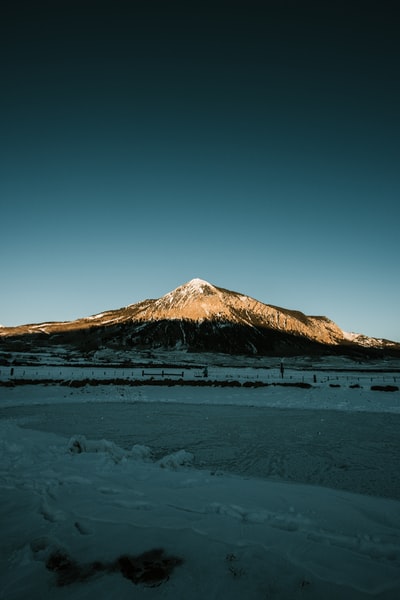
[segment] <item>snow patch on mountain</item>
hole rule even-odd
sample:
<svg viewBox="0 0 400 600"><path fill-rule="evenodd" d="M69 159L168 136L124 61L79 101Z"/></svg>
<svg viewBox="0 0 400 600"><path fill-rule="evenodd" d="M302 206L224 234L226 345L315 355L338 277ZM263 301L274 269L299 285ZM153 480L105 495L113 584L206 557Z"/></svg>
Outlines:
<svg viewBox="0 0 400 600"><path fill-rule="evenodd" d="M210 288L214 290L217 289L208 282L202 279L198 278L195 278L191 280L188 283L183 286L187 291L193 290L194 293L204 293L205 289Z"/></svg>
<svg viewBox="0 0 400 600"><path fill-rule="evenodd" d="M367 336L363 334L351 332L343 332L344 336L344 339L362 346L368 348L380 348L393 346L397 346L397 344L388 340L381 338L375 338Z"/></svg>

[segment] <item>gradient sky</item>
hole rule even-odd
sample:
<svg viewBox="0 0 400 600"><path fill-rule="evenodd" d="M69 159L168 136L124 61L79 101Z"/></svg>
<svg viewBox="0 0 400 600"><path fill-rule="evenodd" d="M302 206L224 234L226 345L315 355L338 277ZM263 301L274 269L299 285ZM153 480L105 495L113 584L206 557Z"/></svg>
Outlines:
<svg viewBox="0 0 400 600"><path fill-rule="evenodd" d="M66 1L21 3L17 0L2 12L0 23L1 92L0 97L0 266L1 270L0 323L7 326L50 320L68 320L162 295L194 277L247 294L266 303L327 316L345 330L400 341L400 146L400 22L396 19L394 2L301 2L289 1L240 2Z"/></svg>

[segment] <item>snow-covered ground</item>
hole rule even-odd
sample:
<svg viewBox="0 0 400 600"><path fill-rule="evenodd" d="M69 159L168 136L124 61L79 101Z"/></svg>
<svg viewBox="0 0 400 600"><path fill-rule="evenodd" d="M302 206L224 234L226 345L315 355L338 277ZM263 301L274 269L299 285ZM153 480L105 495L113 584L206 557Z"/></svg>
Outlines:
<svg viewBox="0 0 400 600"><path fill-rule="evenodd" d="M289 382L312 378L310 389L274 386L259 388L102 385L73 388L57 383L0 387L0 600L163 598L189 600L282 599L310 598L315 600L376 598L388 600L400 598L400 545L399 458L400 392L372 391L370 386L376 383L398 385L398 372L382 373L318 371L315 383L313 370L284 370ZM280 377L279 371L252 372L241 367L216 372L209 368L208 377L241 380ZM8 367L1 367L3 382L18 376L16 365L12 376Z"/></svg>

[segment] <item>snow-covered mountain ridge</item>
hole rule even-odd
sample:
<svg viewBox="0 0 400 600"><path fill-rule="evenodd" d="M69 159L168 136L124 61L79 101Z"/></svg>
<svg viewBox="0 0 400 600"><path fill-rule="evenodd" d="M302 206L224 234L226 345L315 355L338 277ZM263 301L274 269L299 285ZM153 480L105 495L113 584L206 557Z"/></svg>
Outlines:
<svg viewBox="0 0 400 600"><path fill-rule="evenodd" d="M352 347L400 351L400 345L390 341L367 337L361 334L349 334L343 331L331 320L323 316L308 316L301 312L265 304L249 296L218 287L197 277L157 299L148 299L125 307L69 322L44 323L0 329L0 338L30 334L41 334L58 338L80 332L87 339L92 338L90 345L126 345L130 347L181 347L192 351L205 350L232 353L269 354L302 353L325 348Z"/></svg>

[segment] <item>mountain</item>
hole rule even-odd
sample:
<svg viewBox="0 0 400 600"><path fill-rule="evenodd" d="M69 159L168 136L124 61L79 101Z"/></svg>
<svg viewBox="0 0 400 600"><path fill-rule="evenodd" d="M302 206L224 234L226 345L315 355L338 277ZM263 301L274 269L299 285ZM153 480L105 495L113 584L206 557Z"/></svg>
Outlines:
<svg viewBox="0 0 400 600"><path fill-rule="evenodd" d="M71 344L86 352L94 351L99 348L132 349L177 348L193 352L221 352L230 354L265 355L333 354L400 353L400 344L356 334L346 334L331 320L323 316L307 316L301 312L265 304L246 295L215 286L201 279L194 279L157 299L150 299L115 310L68 322L55 322L25 325L12 328L6 327L0 328L0 347L7 348L23 345Z"/></svg>

